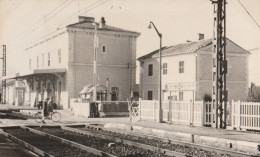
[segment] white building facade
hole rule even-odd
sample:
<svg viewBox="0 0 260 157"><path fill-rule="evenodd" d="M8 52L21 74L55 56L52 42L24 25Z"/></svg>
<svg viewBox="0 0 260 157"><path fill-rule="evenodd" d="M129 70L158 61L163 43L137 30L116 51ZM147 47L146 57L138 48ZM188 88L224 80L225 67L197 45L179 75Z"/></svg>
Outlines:
<svg viewBox="0 0 260 157"><path fill-rule="evenodd" d="M103 16L99 24L93 17L84 17L80 16L78 23L69 25L64 29L59 30L38 41L27 48L23 60L27 63L27 67L20 69L16 74L4 77L3 79L16 79L25 82L28 89L24 90L24 103L34 107L37 101L42 101L48 97L52 96L59 109L65 109L70 107L69 103L69 99L78 97L80 92L83 88L85 86L93 83L93 71L94 49L94 40L95 28L94 23L97 23L97 35L98 39L97 50L97 83L107 86L108 100L125 100L128 98L136 83L136 41L140 33L127 30L107 25Z"/></svg>
<svg viewBox="0 0 260 157"><path fill-rule="evenodd" d="M212 44L211 40L200 40L196 42L189 42L169 47L162 48L162 67L161 71L162 85L162 96L163 100L168 100L170 99L178 101L203 100L206 96L211 96L212 86ZM231 40L227 39L227 57L228 65L227 82L228 100L245 100L248 92L248 57L250 53L234 43ZM159 66L158 50L153 52L139 58L140 68L140 91L143 99L150 100L158 98L158 80L159 74L158 64Z"/></svg>

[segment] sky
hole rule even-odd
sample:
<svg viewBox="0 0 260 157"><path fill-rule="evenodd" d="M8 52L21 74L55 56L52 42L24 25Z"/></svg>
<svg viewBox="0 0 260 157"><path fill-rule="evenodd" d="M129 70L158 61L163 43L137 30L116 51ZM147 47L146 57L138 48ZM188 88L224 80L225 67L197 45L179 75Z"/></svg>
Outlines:
<svg viewBox="0 0 260 157"><path fill-rule="evenodd" d="M154 29L147 29L151 20L162 35L162 46L170 46L186 42L186 40L197 41L199 32L205 34L205 38L212 38L213 26L213 6L210 0L0 0L0 45L5 44L7 47L7 74L14 73L24 64L22 60L25 46L43 36L58 29L63 28L67 25L78 22L77 15L94 17L98 23L103 15L107 24L113 26L133 31L142 33L137 40L137 58L159 48L159 38ZM248 50L260 47L260 29L243 8L237 0L227 0L227 29L226 31L227 37L245 49ZM239 0L258 23L260 25L260 0Z"/></svg>

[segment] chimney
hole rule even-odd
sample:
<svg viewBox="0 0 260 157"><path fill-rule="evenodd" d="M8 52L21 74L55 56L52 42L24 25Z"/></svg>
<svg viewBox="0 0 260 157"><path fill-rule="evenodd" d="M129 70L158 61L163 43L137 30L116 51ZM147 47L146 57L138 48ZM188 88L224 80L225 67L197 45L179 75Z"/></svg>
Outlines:
<svg viewBox="0 0 260 157"><path fill-rule="evenodd" d="M203 40L204 38L204 34L200 33L198 33L199 39L197 40Z"/></svg>
<svg viewBox="0 0 260 157"><path fill-rule="evenodd" d="M106 24L105 18L103 17L101 17L100 26L100 28L103 28Z"/></svg>
<svg viewBox="0 0 260 157"><path fill-rule="evenodd" d="M79 22L85 21L88 22L94 22L95 20L95 18L93 17L91 17L79 16Z"/></svg>

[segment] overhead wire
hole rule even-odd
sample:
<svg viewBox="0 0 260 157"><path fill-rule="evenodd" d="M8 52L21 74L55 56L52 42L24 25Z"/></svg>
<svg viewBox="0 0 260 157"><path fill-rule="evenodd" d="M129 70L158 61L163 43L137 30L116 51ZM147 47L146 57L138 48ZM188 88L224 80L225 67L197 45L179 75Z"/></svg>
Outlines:
<svg viewBox="0 0 260 157"><path fill-rule="evenodd" d="M7 43L11 45L17 40L22 38L23 39L25 38L23 37L28 37L30 32L34 33L33 32L32 30L36 31L41 25L51 19L48 17L52 15L50 14L52 14L58 9L64 5L66 5L70 4L73 0L66 0L64 1L52 10L44 17L37 21L33 24L25 29L23 32L24 33L19 34L16 38L12 37L8 39L6 43Z"/></svg>
<svg viewBox="0 0 260 157"><path fill-rule="evenodd" d="M8 17L14 10L16 7L17 5L18 7L23 0L19 0L15 1L12 5L12 6L5 10L5 11L1 17L0 19L0 23L2 23L4 18Z"/></svg>
<svg viewBox="0 0 260 157"><path fill-rule="evenodd" d="M260 27L260 26L254 18L245 7L240 1L241 0L237 0L247 13L255 23L258 27L259 29Z"/></svg>
<svg viewBox="0 0 260 157"><path fill-rule="evenodd" d="M41 38L39 38L32 41L31 42L29 41L30 44L28 44L28 41L26 45L31 45L53 33L54 33L66 27L67 23L61 28L53 30L53 28L53 27L55 28L57 26L63 26L61 25L62 23L72 20L75 16L76 18L78 14L83 12L83 11L88 12L86 11L90 11L109 1L111 0L100 0L96 2L95 2L88 6L80 10L79 13L78 12L62 20L58 23L52 27L52 28L51 30L50 28L48 33L44 33L40 35L36 35ZM19 46L19 47L23 47L22 43L18 43L19 45L17 46L14 47L16 48ZM45 32L47 32L46 30Z"/></svg>
<svg viewBox="0 0 260 157"><path fill-rule="evenodd" d="M53 33L57 32L61 29L65 28L68 24L68 21L70 21L74 19L79 14L85 11L86 13L86 11L90 11L100 6L109 1L111 0L100 0L98 1L94 3L93 3L87 7L84 8L79 11L80 12L75 13L72 15L62 20L55 25L47 31L45 31L49 33L44 33L40 35L36 35L39 36L41 37L30 42L32 44L40 40ZM56 27L59 26L59 28Z"/></svg>

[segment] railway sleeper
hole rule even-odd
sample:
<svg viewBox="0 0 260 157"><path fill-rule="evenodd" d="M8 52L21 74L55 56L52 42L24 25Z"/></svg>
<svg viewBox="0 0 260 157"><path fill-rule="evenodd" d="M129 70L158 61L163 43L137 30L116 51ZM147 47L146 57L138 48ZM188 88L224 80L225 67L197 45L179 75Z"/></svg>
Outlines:
<svg viewBox="0 0 260 157"><path fill-rule="evenodd" d="M68 144L68 145L76 147L86 151L90 153L92 153L99 156L103 156L116 157L115 155L110 154L97 150L93 148L88 147L72 141L67 140L63 138L58 137L54 135L49 134L44 132L42 132L38 130L24 126L21 126L22 128L30 131L43 136L49 137L49 138L57 140L61 142L62 143Z"/></svg>
<svg viewBox="0 0 260 157"><path fill-rule="evenodd" d="M176 144L193 148L200 149L207 151L217 152L219 154L227 154L233 156L240 156L251 157L255 155L247 153L236 151L238 150L230 149L218 148L204 145L187 142L185 142L173 139L168 139L152 135L148 135L141 133L129 131L123 130L118 130L105 128L101 126L98 126L99 129L101 130L108 131L112 132L117 133L128 135L143 137L148 139L152 139L167 143L172 144ZM92 126L91 124L85 124L86 127L91 128L95 128L96 130L97 126L96 126Z"/></svg>
<svg viewBox="0 0 260 157"><path fill-rule="evenodd" d="M163 149L156 147L144 144L143 144L136 142L127 140L123 140L119 138L113 137L107 135L103 135L99 133L94 133L77 129L64 126L60 126L62 127L60 128L69 131L71 131L76 133L81 134L92 136L99 137L97 138L102 138L108 140L110 140L117 143L122 143L131 146L133 146L148 150L155 152L161 153L166 155L180 157L189 157L191 156L184 153L182 153L175 151L174 151Z"/></svg>
<svg viewBox="0 0 260 157"><path fill-rule="evenodd" d="M1 129L0 130L0 134L1 134L6 137L17 143L30 150L34 152L39 155L47 157L56 157L52 155L47 153L47 152L44 151L39 149L36 147L18 138L17 138L14 136L10 134L5 132Z"/></svg>

